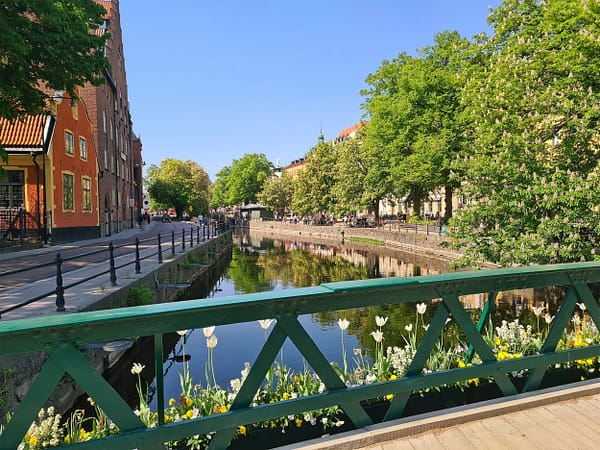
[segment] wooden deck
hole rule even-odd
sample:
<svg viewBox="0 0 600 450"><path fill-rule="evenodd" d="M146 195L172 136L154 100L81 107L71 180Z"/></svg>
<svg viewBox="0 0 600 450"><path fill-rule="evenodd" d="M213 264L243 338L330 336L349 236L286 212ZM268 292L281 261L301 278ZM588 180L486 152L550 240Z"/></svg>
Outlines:
<svg viewBox="0 0 600 450"><path fill-rule="evenodd" d="M385 450L418 449L436 450L451 449L544 449L600 449L600 380L591 380L561 387L542 390L534 393L521 394L508 399L500 399L451 409L443 413L430 413L371 426L366 428L307 442L302 446L281 447L280 449L325 450Z"/></svg>

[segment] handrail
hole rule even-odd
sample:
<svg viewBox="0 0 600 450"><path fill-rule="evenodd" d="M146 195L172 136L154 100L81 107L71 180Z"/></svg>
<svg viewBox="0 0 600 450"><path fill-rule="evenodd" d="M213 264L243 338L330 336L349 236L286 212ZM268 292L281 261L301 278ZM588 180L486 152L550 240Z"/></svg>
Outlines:
<svg viewBox="0 0 600 450"><path fill-rule="evenodd" d="M0 310L0 320L2 315L53 295L57 295L56 301L57 311L64 311L64 291L99 277L107 274L111 274L111 283L116 284L116 271L132 264L139 265L141 261L157 256L162 264L162 254L159 247L160 233L156 236L147 238L137 241L138 245L142 243L156 243L157 251L148 253L142 256L135 250L136 240L113 245L112 241L98 249L63 258L58 251L54 260L49 262L12 270L0 273L0 277L34 270L53 265L57 267L56 277L57 281L55 288L11 306ZM107 252L107 262L113 259L113 253L115 249L124 249L131 246L135 248L118 256L121 258L133 256L134 259L121 264L116 264L101 272L96 272L88 277L82 278L66 285L62 284L63 273L61 266L64 262L73 261L90 256ZM185 235L182 240L171 241L172 251L174 255L176 245L182 245L182 249L185 249ZM202 241L204 241L204 230L205 226L193 225L189 231L192 236L194 228L200 237L200 228L202 228ZM212 236L217 236L217 230L215 229ZM211 236L208 228L207 239ZM0 304L3 296L0 292Z"/></svg>
<svg viewBox="0 0 600 450"><path fill-rule="evenodd" d="M86 391L120 428L122 433L102 439L76 444L72 448L100 449L163 448L161 443L214 432L210 448L226 448L238 427L246 424L339 405L356 428L373 423L360 401L394 395L384 421L402 416L409 397L414 391L477 378L492 378L504 396L520 392L508 375L512 372L527 369L531 370L522 391L530 391L538 388L548 367L560 363L594 357L600 355L600 344L557 352L558 341L578 303L584 305L593 322L600 328L600 309L589 285L600 282L600 261L453 273L410 278L389 278L324 284L320 286L189 301L0 322L0 356L43 351L49 357L0 437L0 449L16 448L65 372ZM277 322L267 339L228 412L164 424L164 392L157 388L158 425L147 429L125 402L95 370L79 349L88 344L142 336L154 336L157 387L162 386L162 335L180 330L246 322L271 318ZM356 387L347 387L297 319L301 315L329 311L436 300L437 309L404 377ZM568 289L539 354L504 360L496 357L460 301L458 296L479 293L493 294L501 291L562 285ZM323 393L252 407L252 401L287 338L292 341L326 387ZM481 358L481 363L425 374L422 369L450 316Z"/></svg>

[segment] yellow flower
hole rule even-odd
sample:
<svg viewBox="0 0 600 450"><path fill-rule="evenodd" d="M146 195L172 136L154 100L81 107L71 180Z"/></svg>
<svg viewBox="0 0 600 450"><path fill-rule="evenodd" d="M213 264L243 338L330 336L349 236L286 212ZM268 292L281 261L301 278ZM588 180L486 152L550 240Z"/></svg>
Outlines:
<svg viewBox="0 0 600 450"><path fill-rule="evenodd" d="M194 415L193 410L192 411L191 409L186 412L186 417L189 419L191 419L193 416Z"/></svg>
<svg viewBox="0 0 600 450"><path fill-rule="evenodd" d="M246 435L246 427L242 425L239 428L239 433L242 435Z"/></svg>
<svg viewBox="0 0 600 450"><path fill-rule="evenodd" d="M35 436L31 436L28 443L29 443L30 446L33 447L37 446L38 440L39 439Z"/></svg>
<svg viewBox="0 0 600 450"><path fill-rule="evenodd" d="M227 406L224 405L220 406L220 410L219 408L220 413L224 413L227 412L228 409Z"/></svg>
<svg viewBox="0 0 600 450"><path fill-rule="evenodd" d="M388 400L392 400L394 397L394 395L393 394L389 394L384 397Z"/></svg>
<svg viewBox="0 0 600 450"><path fill-rule="evenodd" d="M188 397L188 399L187 397L185 403L187 407L191 406L193 402L192 402L191 398Z"/></svg>
<svg viewBox="0 0 600 450"><path fill-rule="evenodd" d="M396 380L397 378L398 377L394 374L393 373L390 377L390 380Z"/></svg>
<svg viewBox="0 0 600 450"><path fill-rule="evenodd" d="M471 379L467 381L471 384L475 384L473 385L477 386L479 385L479 379L477 378L473 378L475 379Z"/></svg>
<svg viewBox="0 0 600 450"><path fill-rule="evenodd" d="M282 397L283 397L284 400L288 400L289 398L289 394L286 392L284 392Z"/></svg>
<svg viewBox="0 0 600 450"><path fill-rule="evenodd" d="M466 365L463 360L459 360L458 362L458 366L459 368L463 368L467 366Z"/></svg>
<svg viewBox="0 0 600 450"><path fill-rule="evenodd" d="M164 422L167 423L169 422L169 418L167 414L164 414Z"/></svg>
<svg viewBox="0 0 600 450"><path fill-rule="evenodd" d="M296 425L298 428L302 426L302 421L303 423L302 419L298 418L296 418L295 421Z"/></svg>
<svg viewBox="0 0 600 450"><path fill-rule="evenodd" d="M169 406L173 406L175 403L176 402L174 398L170 398L168 402Z"/></svg>

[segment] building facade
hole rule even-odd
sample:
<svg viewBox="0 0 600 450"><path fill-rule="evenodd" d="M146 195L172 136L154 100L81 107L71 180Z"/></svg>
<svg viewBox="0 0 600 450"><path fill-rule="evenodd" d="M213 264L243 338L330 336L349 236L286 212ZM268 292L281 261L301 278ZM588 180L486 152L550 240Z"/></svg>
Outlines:
<svg viewBox="0 0 600 450"><path fill-rule="evenodd" d="M111 67L103 72L105 83L98 87L87 84L82 90L81 95L87 106L91 119L95 143L98 153L99 175L99 208L102 226L101 230L102 236L109 236L124 229L133 227L137 216L135 197L136 189L135 182L141 187L141 170L139 180L134 180L135 166L133 144L134 138L128 93L121 25L118 0L94 0L106 9L106 13L104 26L99 32L110 33L111 37L106 44L105 53ZM141 141L138 146L141 150Z"/></svg>
<svg viewBox="0 0 600 450"><path fill-rule="evenodd" d="M0 179L0 239L19 237L27 239L39 236L42 242L66 242L81 239L89 239L101 236L98 209L98 164L91 123L85 105L81 99L68 98L62 91L49 93L49 108L46 114L26 116L11 122L0 118L0 139L9 159L2 167L6 173Z"/></svg>

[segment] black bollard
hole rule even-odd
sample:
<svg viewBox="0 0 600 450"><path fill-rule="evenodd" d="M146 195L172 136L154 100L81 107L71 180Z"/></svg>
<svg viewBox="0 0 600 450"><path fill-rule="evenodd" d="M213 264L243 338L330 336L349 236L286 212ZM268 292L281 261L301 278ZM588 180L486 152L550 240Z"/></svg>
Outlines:
<svg viewBox="0 0 600 450"><path fill-rule="evenodd" d="M172 255L174 258L175 254L175 232L176 231L172 230L171 235L171 249Z"/></svg>
<svg viewBox="0 0 600 450"><path fill-rule="evenodd" d="M193 228L191 228L190 231L190 248L193 248L194 239L193 238Z"/></svg>
<svg viewBox="0 0 600 450"><path fill-rule="evenodd" d="M136 257L135 262L135 272L136 274L140 274L141 272L140 260L139 247L139 238L136 237L135 244L135 249L136 247L135 253Z"/></svg>
<svg viewBox="0 0 600 450"><path fill-rule="evenodd" d="M61 267L63 260L59 253L57 253L55 258L57 271L56 274L56 311L65 311L65 306L63 280L62 276Z"/></svg>
<svg viewBox="0 0 600 450"><path fill-rule="evenodd" d="M110 266L110 282L112 286L116 286L117 285L116 280L116 273L114 257L114 249L112 241L109 244Z"/></svg>
<svg viewBox="0 0 600 450"><path fill-rule="evenodd" d="M161 236L159 233L157 237L158 255L158 263L161 264L163 263L163 259L161 245Z"/></svg>
<svg viewBox="0 0 600 450"><path fill-rule="evenodd" d="M182 232L182 251L185 251L185 229L183 229Z"/></svg>

